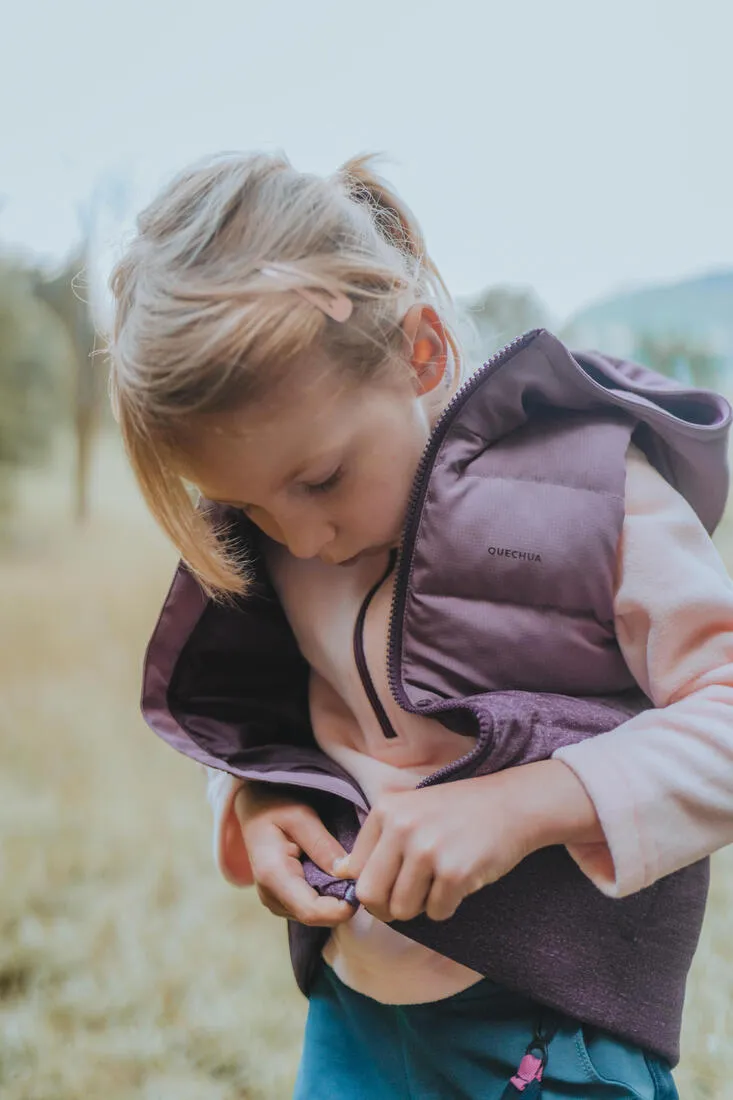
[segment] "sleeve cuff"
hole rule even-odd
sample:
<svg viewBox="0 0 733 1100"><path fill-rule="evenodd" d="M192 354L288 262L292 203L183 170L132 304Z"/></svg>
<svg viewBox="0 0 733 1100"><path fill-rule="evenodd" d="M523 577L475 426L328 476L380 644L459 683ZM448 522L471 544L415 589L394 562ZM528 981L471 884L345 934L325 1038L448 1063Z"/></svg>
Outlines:
<svg viewBox="0 0 733 1100"><path fill-rule="evenodd" d="M249 859L242 836L241 828L234 809L234 802L237 794L243 785L243 781L225 772L209 768L208 776L207 793L214 817L213 840L213 853L215 864L226 881L233 885L241 887L252 885L254 880Z"/></svg>
<svg viewBox="0 0 733 1100"><path fill-rule="evenodd" d="M605 843L567 845L567 850L584 874L608 897L619 898L635 893L654 882L656 861L644 847L642 833L637 824L635 807L629 778L620 765L617 751L599 752L601 738L563 747L554 753L552 758L560 760L571 769L584 787L595 807L605 838Z"/></svg>

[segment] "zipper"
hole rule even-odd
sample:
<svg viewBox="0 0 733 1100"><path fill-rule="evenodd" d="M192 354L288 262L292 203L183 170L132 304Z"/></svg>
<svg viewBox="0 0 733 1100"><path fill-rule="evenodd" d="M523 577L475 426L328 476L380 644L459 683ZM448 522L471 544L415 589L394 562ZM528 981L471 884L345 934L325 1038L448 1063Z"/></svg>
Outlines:
<svg viewBox="0 0 733 1100"><path fill-rule="evenodd" d="M401 632L398 628L402 621L409 587L411 561L417 534L417 525L427 491L429 471L458 411L469 397L519 351L531 343L546 330L542 328L536 328L514 339L496 352L460 386L437 420L418 465L408 502L400 547L391 558L388 570L367 595L360 609L354 633L354 654L362 682L371 705L386 738L395 738L397 734L388 719L373 683L365 660L362 633L367 610L375 594L394 567L396 576L389 617L386 660L389 690L399 706L411 713L419 713L421 708L413 706L405 693L399 676ZM422 780L419 787L437 783L459 771L474 758L479 748L477 743L469 753ZM621 406L623 402L599 383L578 362L578 376L591 390L603 392L609 403ZM729 412L724 422L708 430L722 434L727 430L730 419ZM679 420L674 415L662 409L651 410L661 419ZM684 391L670 390L669 395L684 396ZM431 708L431 716L438 716Z"/></svg>
<svg viewBox="0 0 733 1100"><path fill-rule="evenodd" d="M404 574L404 563L410 561L416 535L416 523L427 489L427 472L434 460L453 419L460 406L478 387L520 349L532 342L544 330L535 329L517 338L498 351L458 389L437 420L420 460L414 479L408 503L400 548L390 553L389 563L384 573L368 592L361 605L355 624L353 638L353 653L362 685L385 738L393 739L398 736L387 716L369 671L364 650L363 632L366 615L373 598L395 568L397 573L389 618L387 652L387 674L391 695L403 708L414 714L419 711L409 703L396 674L398 651L396 625L404 610L409 579ZM487 747L488 735L481 732L467 753L432 773L417 784L417 789L438 784L460 772L481 757ZM431 717L438 717L438 713L431 709ZM457 709L452 706L439 709Z"/></svg>
<svg viewBox="0 0 733 1100"><path fill-rule="evenodd" d="M374 685L367 663L364 650L363 632L366 615L369 607L376 593L392 572L397 558L397 551L391 551L387 570L368 592L361 605L355 624L353 639L353 651L361 681L373 711L379 723L385 738L390 739L396 738L397 734L390 722Z"/></svg>
<svg viewBox="0 0 733 1100"><path fill-rule="evenodd" d="M504 365L506 361L546 330L539 328L519 336L499 350L478 370L461 385L438 419L421 457L411 490L396 567L397 572L389 619L387 651L387 672L390 691L398 704L412 713L416 713L416 708L409 702L397 673L400 655L399 650L401 633L397 629L404 612L409 581L407 567L411 562L417 531L416 520L419 516L427 490L428 478L426 474L433 463L455 416L459 409L473 392Z"/></svg>
<svg viewBox="0 0 733 1100"><path fill-rule="evenodd" d="M439 769L425 777L416 785L416 789L442 784L445 780L460 778L460 773L470 765L473 766L479 763L488 749L488 735L481 732L472 746L463 756L443 766ZM439 718L439 713L431 712L428 717ZM470 709L468 708L450 708L454 709Z"/></svg>

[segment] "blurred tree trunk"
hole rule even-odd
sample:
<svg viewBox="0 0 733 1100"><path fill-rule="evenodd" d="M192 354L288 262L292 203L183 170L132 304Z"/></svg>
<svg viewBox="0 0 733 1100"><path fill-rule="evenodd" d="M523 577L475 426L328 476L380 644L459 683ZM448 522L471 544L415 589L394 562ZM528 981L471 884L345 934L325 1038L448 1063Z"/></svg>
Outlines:
<svg viewBox="0 0 733 1100"><path fill-rule="evenodd" d="M5 519L14 501L13 492L15 475L22 467L35 464L49 453L55 429L59 423L59 405L63 394L62 371L68 371L68 346L58 320L33 294L33 271L0 254L0 539Z"/></svg>
<svg viewBox="0 0 733 1100"><path fill-rule="evenodd" d="M72 346L75 375L73 389L75 445L74 506L75 519L79 522L84 521L89 514L89 485L93 444L99 417L102 392L102 374L95 360L95 331L89 304L81 290L79 276L83 272L87 251L86 246L53 280L37 279L35 286L35 293L54 310L63 323Z"/></svg>

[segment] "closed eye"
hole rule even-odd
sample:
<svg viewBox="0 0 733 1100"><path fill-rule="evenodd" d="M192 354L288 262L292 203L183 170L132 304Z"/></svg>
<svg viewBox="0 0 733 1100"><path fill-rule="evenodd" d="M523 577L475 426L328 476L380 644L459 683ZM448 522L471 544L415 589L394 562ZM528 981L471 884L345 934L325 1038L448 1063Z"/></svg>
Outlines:
<svg viewBox="0 0 733 1100"><path fill-rule="evenodd" d="M342 479L344 474L343 466L339 466L328 478L321 482L316 484L307 484L304 487L309 494L316 494L328 492L337 486Z"/></svg>

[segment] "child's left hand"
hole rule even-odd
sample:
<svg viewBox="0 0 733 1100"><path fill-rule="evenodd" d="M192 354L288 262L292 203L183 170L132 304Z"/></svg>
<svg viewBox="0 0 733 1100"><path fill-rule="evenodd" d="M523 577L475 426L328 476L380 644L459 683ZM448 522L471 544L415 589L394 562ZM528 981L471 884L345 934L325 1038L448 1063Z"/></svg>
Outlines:
<svg viewBox="0 0 733 1100"><path fill-rule="evenodd" d="M604 843L604 836L593 805L580 781L562 761L548 760L507 769L490 775L385 795L372 809L348 858L340 861L335 872L341 877L357 879L356 896L368 911L383 921L408 920L423 912L434 921L450 918L465 897L502 877L534 850L558 843Z"/></svg>

